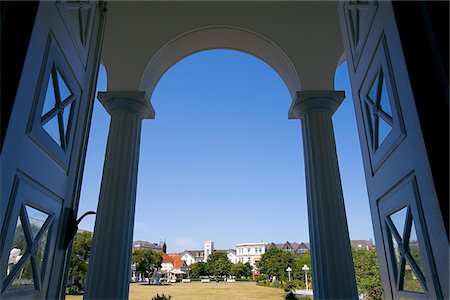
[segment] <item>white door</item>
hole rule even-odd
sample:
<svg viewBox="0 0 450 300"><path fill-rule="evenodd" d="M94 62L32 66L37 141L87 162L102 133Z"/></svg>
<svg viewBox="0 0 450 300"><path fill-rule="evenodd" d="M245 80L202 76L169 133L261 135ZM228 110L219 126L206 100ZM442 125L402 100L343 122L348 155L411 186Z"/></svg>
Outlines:
<svg viewBox="0 0 450 300"><path fill-rule="evenodd" d="M63 1L51 2L43 1L39 5L24 65L1 154L1 198L0 215L1 225L0 298L60 298L64 293L67 264L67 250L63 247L68 209L76 209L79 197L81 178L84 161L99 59L100 44L103 27L104 13L98 2L78 1L67 2Z"/></svg>
<svg viewBox="0 0 450 300"><path fill-rule="evenodd" d="M448 242L435 189L412 90L391 2L387 1L348 1L339 3L339 12L345 50L350 76L363 158L376 244L385 298L390 299L431 299L448 298Z"/></svg>

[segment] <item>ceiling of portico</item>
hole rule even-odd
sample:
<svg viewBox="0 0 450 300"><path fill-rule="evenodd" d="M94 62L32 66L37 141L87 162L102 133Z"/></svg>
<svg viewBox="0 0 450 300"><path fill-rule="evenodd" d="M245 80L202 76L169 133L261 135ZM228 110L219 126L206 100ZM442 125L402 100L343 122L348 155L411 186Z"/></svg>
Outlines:
<svg viewBox="0 0 450 300"><path fill-rule="evenodd" d="M182 2L168 1L116 2L108 2L108 13L102 51L102 60L108 72L108 91L145 90L150 96L159 79L174 63L190 54L207 49L224 48L239 50L255 55L270 64L284 80L292 95L298 90L332 90L334 85L334 72L343 52L343 48L339 26L337 8L337 2L322 2L288 1L284 2L250 1L241 2L237 1L222 2L218 1Z"/></svg>

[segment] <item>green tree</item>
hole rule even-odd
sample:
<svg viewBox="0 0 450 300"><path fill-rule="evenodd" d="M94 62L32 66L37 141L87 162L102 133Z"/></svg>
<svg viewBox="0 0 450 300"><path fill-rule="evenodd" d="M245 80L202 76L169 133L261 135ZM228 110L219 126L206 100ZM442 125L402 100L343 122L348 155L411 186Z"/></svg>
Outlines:
<svg viewBox="0 0 450 300"><path fill-rule="evenodd" d="M271 247L262 256L260 261L258 261L257 266L261 274L265 274L269 276L276 276L277 280L286 281L288 276L286 270L288 266L292 266L295 256L291 253L285 252L275 247Z"/></svg>
<svg viewBox="0 0 450 300"><path fill-rule="evenodd" d="M160 268L163 258L161 253L148 249L141 249L133 251L132 256L132 263L136 265L136 271L141 273L147 278L152 278L153 274L156 269ZM149 282L150 285L150 279Z"/></svg>
<svg viewBox="0 0 450 300"><path fill-rule="evenodd" d="M358 291L367 295L367 299L371 300L375 300L382 299L382 289L377 256L376 249L372 249L365 251L359 251L353 250L353 260L355 271Z"/></svg>
<svg viewBox="0 0 450 300"><path fill-rule="evenodd" d="M73 241L72 253L71 258L71 262L69 270L69 276L74 279L74 284L80 289L84 288L83 287L82 283L86 277L88 267L89 257L91 249L92 243L92 234L89 232L82 232L76 234Z"/></svg>
<svg viewBox="0 0 450 300"><path fill-rule="evenodd" d="M198 262L191 264L188 268L189 275L193 277L207 276L208 274L206 268L206 263L204 262Z"/></svg>
<svg viewBox="0 0 450 300"><path fill-rule="evenodd" d="M230 275L234 276L237 278L245 277L249 277L252 276L252 268L250 264L248 262L244 264L244 263L239 262L235 264L234 264L231 266Z"/></svg>
<svg viewBox="0 0 450 300"><path fill-rule="evenodd" d="M228 260L227 253L223 252L216 251L208 256L206 269L210 275L219 276L226 276L230 275L232 263Z"/></svg>
<svg viewBox="0 0 450 300"><path fill-rule="evenodd" d="M311 253L307 252L306 253L296 258L293 263L292 268L292 275L294 279L299 280L300 280L301 284L301 288L306 288L305 285L305 271L302 270L303 266L306 265L310 268L307 272L308 282L308 284L311 288L312 284L312 274L311 261L310 254Z"/></svg>

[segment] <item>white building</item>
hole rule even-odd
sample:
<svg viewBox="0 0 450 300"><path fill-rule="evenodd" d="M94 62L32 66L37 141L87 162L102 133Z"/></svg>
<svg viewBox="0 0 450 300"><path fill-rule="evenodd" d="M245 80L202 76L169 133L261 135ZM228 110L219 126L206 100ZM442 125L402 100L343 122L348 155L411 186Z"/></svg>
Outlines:
<svg viewBox="0 0 450 300"><path fill-rule="evenodd" d="M186 269L187 265L185 261L182 260L178 254L170 254L162 253L163 259L161 265L161 272L163 275L164 273L166 278L174 279L178 276L182 276L186 273Z"/></svg>
<svg viewBox="0 0 450 300"><path fill-rule="evenodd" d="M188 266L194 263L199 262L206 262L209 255L213 253L214 253L214 242L212 241L204 241L204 249L202 250L186 250L181 253L180 254L180 258L184 261L185 261Z"/></svg>
<svg viewBox="0 0 450 300"><path fill-rule="evenodd" d="M188 266L194 263L199 262L205 262L204 255L205 254L204 250L185 250L180 254L180 258L184 261L185 261Z"/></svg>
<svg viewBox="0 0 450 300"><path fill-rule="evenodd" d="M204 262L206 262L209 255L213 253L214 251L214 242L212 241L205 241L204 244Z"/></svg>
<svg viewBox="0 0 450 300"><path fill-rule="evenodd" d="M267 247L265 243L262 242L258 243L241 243L236 245L235 249L221 250L214 249L214 241L204 241L204 250L186 250L180 254L180 258L185 261L188 266L194 263L199 262L206 262L209 255L217 251L220 251L226 253L229 260L234 264L238 262L247 263L247 262L251 264L253 268L255 268L257 260L261 258L262 254L264 254Z"/></svg>
<svg viewBox="0 0 450 300"><path fill-rule="evenodd" d="M236 244L236 255L238 259L239 262L244 263L251 263L249 264L253 267L254 271L256 267L256 263L261 257L265 252L266 248L266 243L262 242L258 242L260 243L242 243Z"/></svg>
<svg viewBox="0 0 450 300"><path fill-rule="evenodd" d="M234 264L238 262L239 262L239 258L236 254L236 250L232 249L229 249L227 253L227 256L230 261Z"/></svg>

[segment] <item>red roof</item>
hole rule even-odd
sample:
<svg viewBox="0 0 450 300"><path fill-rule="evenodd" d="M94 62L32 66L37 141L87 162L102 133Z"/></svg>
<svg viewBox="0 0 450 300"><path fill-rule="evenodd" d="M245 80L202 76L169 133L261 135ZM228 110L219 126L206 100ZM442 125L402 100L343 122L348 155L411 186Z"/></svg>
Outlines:
<svg viewBox="0 0 450 300"><path fill-rule="evenodd" d="M173 261L174 268L179 269L183 266L184 262L179 256L178 254L170 254L168 255Z"/></svg>
<svg viewBox="0 0 450 300"><path fill-rule="evenodd" d="M171 257L165 253L161 252L163 258L162 262L165 263L170 263L174 264L174 261L172 257Z"/></svg>

